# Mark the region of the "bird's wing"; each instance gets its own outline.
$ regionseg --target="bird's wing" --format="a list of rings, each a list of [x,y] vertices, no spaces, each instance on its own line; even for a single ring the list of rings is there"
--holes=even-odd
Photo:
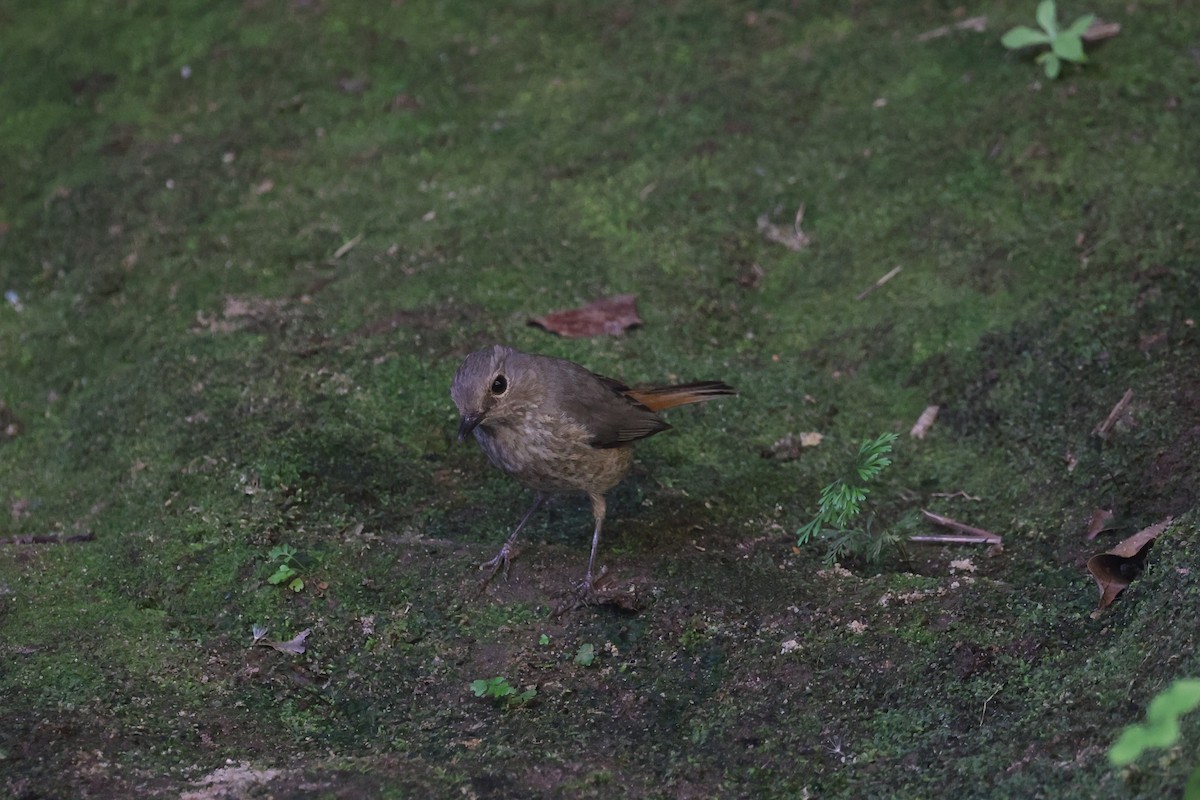
[[[569,388],[563,387],[562,411],[585,427],[592,435],[590,445],[600,448],[618,447],[652,435],[670,427],[648,407],[626,395],[628,387],[616,380],[599,375],[580,367]]]

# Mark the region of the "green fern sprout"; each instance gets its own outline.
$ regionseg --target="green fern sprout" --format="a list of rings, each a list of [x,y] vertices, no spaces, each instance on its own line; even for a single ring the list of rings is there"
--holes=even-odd
[[[862,443],[846,477],[833,481],[821,490],[818,514],[797,531],[797,546],[803,546],[816,535],[829,540],[830,546],[823,560],[830,565],[845,555],[863,555],[870,561],[877,561],[882,554],[884,546],[898,541],[892,533],[876,533],[874,526],[875,516],[873,511],[868,513],[860,526],[854,524],[861,514],[869,492],[868,484],[893,462],[889,456],[898,435],[886,432],[873,440],[867,440]]]

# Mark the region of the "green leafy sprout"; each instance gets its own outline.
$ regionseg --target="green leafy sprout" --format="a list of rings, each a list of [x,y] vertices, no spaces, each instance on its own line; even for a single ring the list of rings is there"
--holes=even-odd
[[[307,554],[307,560],[314,563],[308,565],[301,558],[299,552],[292,546],[286,544],[271,548],[268,554],[269,563],[277,563],[275,572],[268,577],[268,582],[272,585],[285,585],[294,592],[299,592],[303,590],[305,584],[301,574],[304,570],[320,562],[322,558],[314,554]]]
[[[469,685],[476,697],[490,698],[498,705],[510,708],[515,708],[523,706],[533,699],[537,693],[535,687],[530,686],[520,693],[511,685],[505,677],[499,676],[489,679],[477,679]]]
[[[574,658],[574,662],[586,667],[591,666],[595,658],[595,648],[593,644],[589,643],[585,643],[580,645]]]
[[[1001,42],[1006,48],[1014,50],[1032,46],[1049,46],[1049,49],[1037,55],[1036,62],[1043,65],[1047,78],[1054,79],[1059,75],[1064,61],[1082,64],[1088,62],[1083,47],[1083,35],[1095,19],[1095,14],[1087,14],[1078,18],[1066,28],[1058,28],[1056,4],[1054,0],[1044,0],[1037,6],[1036,19],[1041,31],[1024,25],[1015,27],[1003,35]]]
[[[1111,747],[1108,754],[1110,762],[1115,766],[1125,766],[1137,760],[1147,750],[1172,747],[1180,738],[1180,717],[1200,707],[1200,679],[1179,679],[1152,699],[1147,710],[1145,723],[1128,725]],[[1200,765],[1190,775],[1184,791],[1184,800],[1200,800]]]
[[[869,510],[861,524],[857,524],[869,493],[868,484],[893,462],[889,456],[898,437],[895,433],[885,433],[872,440],[867,440],[862,443],[846,477],[833,481],[821,490],[818,514],[797,531],[797,546],[806,545],[815,534],[830,541],[830,547],[825,556],[825,563],[831,565],[844,555],[863,555],[870,561],[878,561],[884,546],[898,541],[895,535],[887,532],[876,532],[874,528],[875,513]]]

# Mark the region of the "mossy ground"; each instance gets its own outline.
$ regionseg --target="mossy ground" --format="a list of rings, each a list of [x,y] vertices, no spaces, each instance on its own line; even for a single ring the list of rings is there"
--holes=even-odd
[[[1119,773],[1104,758],[1108,744],[1172,678],[1200,675],[1196,641],[1200,388],[1199,12],[1188,4],[1103,2],[1061,9],[1120,21],[1123,32],[1055,83],[997,43],[1007,26],[1032,22],[1034,3],[984,2],[989,29],[917,42],[917,34],[957,20],[956,3],[340,3],[68,2],[0,5],[0,290],[17,293],[0,311],[0,698],[0,788],[13,798],[153,796],[614,797],[1166,797],[1200,761],[1200,721],[1186,719],[1181,746]],[[675,429],[643,444],[635,472],[613,495],[601,562],[642,599],[635,613],[600,606],[551,613],[583,569],[591,520],[583,502],[564,497],[535,518],[510,577],[478,595],[475,565],[491,556],[529,499],[470,446],[457,446],[448,380],[465,352],[495,340],[572,359],[630,382],[719,377],[738,387],[740,397],[669,414]],[[961,547],[911,547],[883,563],[822,572],[820,545],[793,550],[794,533],[863,438],[908,428],[928,403],[944,409],[927,440],[903,439],[873,496],[887,521],[924,506],[1005,535],[1002,556]],[[616,292],[637,292],[645,326],[622,337],[562,341],[525,325],[526,318]],[[1179,521],[1155,546],[1146,572],[1099,618],[1085,558],[1170,513]],[[528,706],[504,709],[470,694],[470,681],[499,675],[538,694]],[[788,226],[801,202],[810,246],[794,253],[757,233],[759,214]],[[302,551],[304,589],[270,585],[269,549],[283,543]],[[782,435],[822,431],[824,443],[787,462],[761,455]],[[1104,440],[1091,432],[1128,387],[1134,389],[1133,420]],[[255,624],[279,640],[310,629],[303,656],[249,645]],[[1089,543],[1082,535],[1093,509],[1113,508],[1120,527]],[[89,542],[20,544],[13,537],[88,534]],[[901,275],[860,302],[855,295],[895,265]],[[590,642],[598,657],[585,667],[573,655]]]

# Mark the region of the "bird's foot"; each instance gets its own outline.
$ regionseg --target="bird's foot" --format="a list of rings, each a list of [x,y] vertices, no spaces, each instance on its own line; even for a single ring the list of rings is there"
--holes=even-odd
[[[590,599],[597,595],[598,590],[607,577],[607,568],[602,567],[598,575],[593,576],[590,570],[585,574],[584,580],[575,587],[574,592],[577,597],[584,602],[588,603]]]
[[[500,550],[494,558],[478,566],[480,571],[489,570],[480,583],[481,591],[489,585],[498,572],[502,571],[505,579],[507,580],[511,559],[511,550],[510,545],[506,543]]]
[[[588,576],[580,583],[558,595],[558,601],[552,613],[556,618],[567,612],[586,607],[601,606],[608,606],[620,611],[635,613],[641,610],[644,604],[634,585],[624,589],[611,586],[612,578],[603,568],[593,579]]]

